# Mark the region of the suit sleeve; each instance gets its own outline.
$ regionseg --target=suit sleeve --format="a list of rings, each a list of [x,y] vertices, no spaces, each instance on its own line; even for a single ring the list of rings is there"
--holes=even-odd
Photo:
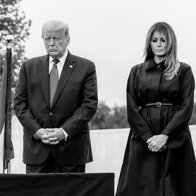
[[[182,90],[181,97],[181,103],[177,111],[174,115],[170,122],[168,123],[163,131],[163,134],[169,135],[173,132],[177,130],[182,129],[182,127],[187,126],[192,114],[194,103],[194,93],[195,83],[193,75],[191,69],[191,67],[186,67],[186,69],[180,74],[182,74],[181,85]]]
[[[27,131],[31,134],[34,135],[37,130],[41,127],[37,121],[32,114],[29,108],[28,97],[28,89],[27,80],[27,76],[25,68],[25,63],[24,63],[21,68],[19,76],[19,79],[16,87],[14,101],[14,110],[16,115],[26,131]]]
[[[140,137],[145,141],[149,138],[153,136],[153,134],[151,130],[139,112],[140,109],[137,103],[137,99],[135,95],[135,88],[136,70],[136,66],[131,69],[131,70],[127,84],[127,113],[128,121],[132,130],[134,134]]]
[[[82,96],[81,95],[82,102],[80,106],[81,107],[78,107],[72,116],[66,120],[66,122],[61,126],[67,133],[70,137],[74,137],[76,135],[87,126],[88,122],[91,120],[95,113],[97,109],[98,96],[97,93],[97,82],[95,66],[93,62],[91,62],[90,66],[84,79],[84,83],[83,87]]]

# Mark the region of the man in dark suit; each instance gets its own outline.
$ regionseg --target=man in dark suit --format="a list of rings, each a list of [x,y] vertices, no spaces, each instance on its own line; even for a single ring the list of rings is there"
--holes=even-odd
[[[14,99],[14,108],[16,115],[23,126],[24,130],[24,138],[23,160],[26,165],[26,173],[69,172],[84,172],[86,163],[92,161],[92,156],[90,140],[88,123],[96,112],[97,106],[97,84],[95,66],[92,61],[70,54],[67,48],[70,38],[68,25],[60,21],[52,21],[45,22],[42,29],[42,36],[48,55],[34,58],[27,61],[22,65]]]

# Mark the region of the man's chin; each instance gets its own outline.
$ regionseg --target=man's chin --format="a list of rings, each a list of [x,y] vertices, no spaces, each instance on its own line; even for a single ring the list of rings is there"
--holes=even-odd
[[[59,54],[58,52],[50,52],[48,53],[52,58],[56,58]]]

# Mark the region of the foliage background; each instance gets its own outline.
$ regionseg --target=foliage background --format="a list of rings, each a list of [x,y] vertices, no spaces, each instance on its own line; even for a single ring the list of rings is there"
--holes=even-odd
[[[21,66],[23,62],[27,59],[25,56],[25,42],[29,36],[30,32],[31,20],[27,19],[25,14],[20,8],[20,4],[21,0],[0,0],[0,42],[2,45],[6,45],[6,42],[5,37],[8,35],[12,35],[14,38],[12,57],[12,86],[13,90],[14,90],[18,77],[18,73]],[[3,69],[3,63],[0,63],[0,77],[2,75]],[[0,78],[0,82],[1,81],[1,77]]]

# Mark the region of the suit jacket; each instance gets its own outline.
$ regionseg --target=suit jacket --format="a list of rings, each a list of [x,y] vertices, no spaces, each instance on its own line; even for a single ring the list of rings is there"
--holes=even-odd
[[[40,164],[44,162],[50,152],[56,161],[62,164],[69,165],[74,165],[83,164],[92,161],[92,156],[90,140],[88,123],[95,113],[97,108],[97,84],[95,66],[92,61],[73,55],[69,53],[63,68],[51,108],[50,106],[49,77],[49,56],[47,55],[30,59],[23,64],[21,68],[14,98],[14,109],[16,115],[23,126],[24,130],[23,161],[27,164]],[[48,145],[43,143],[39,140],[35,139],[34,135],[39,128],[57,128],[62,127],[67,132],[71,139],[67,141],[62,140],[58,145]]]

